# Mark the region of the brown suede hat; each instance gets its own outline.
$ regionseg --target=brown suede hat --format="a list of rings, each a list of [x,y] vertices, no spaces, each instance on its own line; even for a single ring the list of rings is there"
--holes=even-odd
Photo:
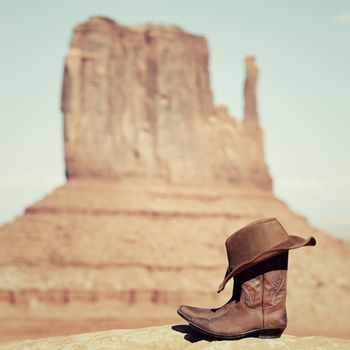
[[[316,245],[316,241],[314,237],[310,237],[306,239],[298,236],[289,235],[285,230],[279,221],[275,218],[267,218],[265,219],[257,220],[242,228],[230,236],[225,242],[229,264],[223,281],[219,287],[218,292],[222,291],[228,281],[238,273],[264,260],[289,250],[299,248],[305,246],[312,246]]]

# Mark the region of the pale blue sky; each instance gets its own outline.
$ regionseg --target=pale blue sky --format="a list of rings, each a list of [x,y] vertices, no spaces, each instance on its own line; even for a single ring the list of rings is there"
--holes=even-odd
[[[217,104],[227,104],[232,114],[241,119],[242,113],[242,91],[244,75],[243,59],[246,55],[255,54],[260,70],[260,78],[258,90],[260,118],[265,134],[265,145],[267,161],[274,180],[274,192],[294,209],[309,218],[312,223],[335,234],[350,239],[350,165],[349,161],[350,141],[350,1],[333,0],[315,1],[258,0],[254,1],[158,0],[137,1],[101,0],[68,1],[36,0],[30,1],[0,0],[0,34],[1,50],[0,81],[0,141],[0,222],[7,222],[22,212],[24,208],[64,182],[62,116],[59,108],[64,56],[67,51],[73,27],[94,15],[105,15],[125,25],[149,22],[180,25],[185,30],[206,36],[209,43],[212,88]]]

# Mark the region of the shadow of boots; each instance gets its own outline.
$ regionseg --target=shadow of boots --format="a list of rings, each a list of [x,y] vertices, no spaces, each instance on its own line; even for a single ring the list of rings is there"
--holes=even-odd
[[[188,341],[188,342],[195,343],[199,341],[204,341],[211,342],[213,339],[199,332],[192,328],[188,325],[174,325],[170,328],[175,331],[184,334],[184,339]]]

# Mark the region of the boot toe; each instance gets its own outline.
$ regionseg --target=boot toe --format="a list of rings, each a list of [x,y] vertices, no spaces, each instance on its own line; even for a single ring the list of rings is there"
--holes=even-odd
[[[178,314],[185,319],[190,322],[198,318],[207,317],[211,317],[212,313],[213,313],[211,309],[201,308],[185,305],[181,305],[179,309],[178,310]]]
[[[178,314],[183,318],[188,321],[192,321],[193,311],[192,312],[193,307],[185,305],[181,305],[178,310]]]

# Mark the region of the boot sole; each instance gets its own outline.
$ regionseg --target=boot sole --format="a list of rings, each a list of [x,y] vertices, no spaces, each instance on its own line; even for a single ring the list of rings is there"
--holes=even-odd
[[[221,340],[237,340],[249,337],[264,339],[271,339],[280,338],[285,328],[280,328],[260,329],[256,329],[245,332],[239,334],[229,335],[225,335],[209,332],[191,323],[192,321],[183,314],[178,310],[177,311],[178,315],[184,319],[189,322],[189,326],[199,332],[209,337]]]

